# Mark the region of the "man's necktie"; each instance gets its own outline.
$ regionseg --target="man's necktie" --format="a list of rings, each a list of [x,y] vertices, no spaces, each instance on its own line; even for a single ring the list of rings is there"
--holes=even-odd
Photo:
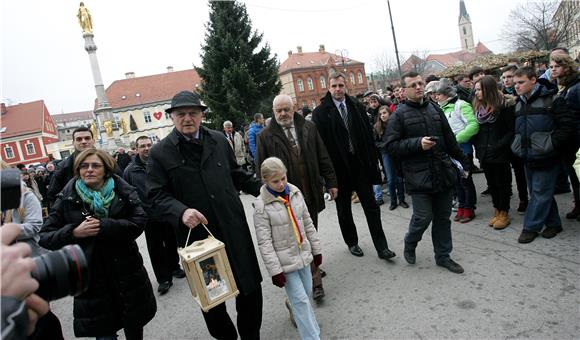
[[[292,148],[297,148],[295,149],[299,152],[300,151],[295,139],[291,132],[291,129],[289,128],[286,129],[286,134]]]
[[[348,115],[345,108],[344,103],[341,102],[339,106],[340,110],[340,114],[345,124],[347,130],[349,146],[349,151],[354,154],[354,149],[351,138],[350,134],[351,132],[351,125],[349,122]]]

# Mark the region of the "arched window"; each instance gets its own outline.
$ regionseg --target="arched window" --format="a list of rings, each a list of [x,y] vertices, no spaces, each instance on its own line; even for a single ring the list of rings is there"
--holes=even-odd
[[[467,35],[467,32],[465,27],[463,27],[463,31],[464,35]]]
[[[320,87],[322,88],[326,88],[326,81],[324,76],[321,76],[320,79]]]
[[[358,72],[358,83],[361,84],[363,83],[363,77],[361,72]]]
[[[298,79],[297,82],[297,84],[299,92],[303,92],[304,90],[304,86],[303,81],[302,79]]]
[[[355,84],[355,78],[354,73],[351,72],[350,75],[350,80],[352,84]]]
[[[314,90],[314,87],[312,78],[309,77],[307,80],[308,89],[311,91]]]

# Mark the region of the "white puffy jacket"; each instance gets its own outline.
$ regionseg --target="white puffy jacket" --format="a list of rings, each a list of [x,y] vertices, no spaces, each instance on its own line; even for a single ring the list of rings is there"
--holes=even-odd
[[[260,194],[254,205],[254,224],[260,252],[270,276],[299,270],[310,265],[313,259],[313,255],[321,254],[321,250],[319,238],[310,216],[302,194],[296,186],[288,183],[290,194],[290,202],[302,234],[303,242],[300,250],[295,238],[291,222],[285,205],[268,191],[265,185],[261,188]]]

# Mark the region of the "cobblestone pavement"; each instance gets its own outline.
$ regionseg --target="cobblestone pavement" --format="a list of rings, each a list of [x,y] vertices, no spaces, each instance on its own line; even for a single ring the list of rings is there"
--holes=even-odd
[[[564,231],[553,239],[538,238],[529,245],[517,244],[517,238],[522,228],[522,216],[512,211],[512,224],[504,230],[496,231],[486,225],[492,210],[489,198],[478,196],[477,218],[468,224],[453,223],[454,259],[465,268],[465,274],[457,275],[435,265],[429,229],[417,249],[417,263],[413,266],[407,264],[402,257],[404,236],[412,210],[399,208],[389,212],[387,204],[381,207],[383,225],[390,247],[398,256],[391,262],[381,260],[376,256],[360,204],[352,206],[359,233],[360,245],[366,254],[361,259],[350,255],[341,237],[334,203],[330,202],[319,218],[324,261],[323,266],[328,274],[324,281],[326,296],[323,303],[315,305],[315,312],[320,325],[322,339],[475,339],[531,338],[538,339],[578,339],[580,332],[580,222],[564,220]],[[193,300],[186,282],[177,279],[168,294],[157,297],[158,311],[156,317],[145,327],[145,339],[210,339],[200,311]],[[261,339],[298,339],[298,334],[291,324],[284,306],[285,290],[274,287],[262,265],[264,303]],[[72,327],[72,298],[66,298],[50,304],[61,321],[66,340],[74,338]],[[556,195],[562,218],[572,207],[572,194]],[[155,289],[157,288],[142,235],[138,242]],[[248,221],[252,227],[252,196],[242,195]],[[483,190],[485,180],[482,173],[474,176],[479,193]],[[235,305],[229,300],[227,308],[235,321]],[[512,200],[512,208],[518,204],[516,194]]]

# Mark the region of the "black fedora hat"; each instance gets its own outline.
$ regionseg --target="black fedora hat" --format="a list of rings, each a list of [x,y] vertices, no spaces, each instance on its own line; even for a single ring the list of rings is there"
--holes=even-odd
[[[183,91],[178,93],[173,97],[171,102],[171,106],[164,111],[170,114],[175,108],[186,107],[199,107],[203,110],[207,109],[207,106],[202,105],[199,94],[189,91]]]

